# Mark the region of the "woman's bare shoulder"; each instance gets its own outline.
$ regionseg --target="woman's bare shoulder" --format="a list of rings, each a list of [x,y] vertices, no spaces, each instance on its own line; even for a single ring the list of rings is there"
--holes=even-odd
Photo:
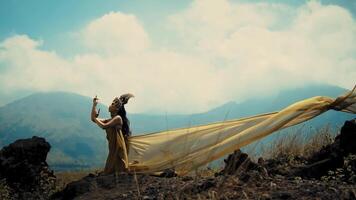
[[[113,120],[118,121],[122,123],[122,120],[121,116],[118,115],[114,117],[113,116]]]

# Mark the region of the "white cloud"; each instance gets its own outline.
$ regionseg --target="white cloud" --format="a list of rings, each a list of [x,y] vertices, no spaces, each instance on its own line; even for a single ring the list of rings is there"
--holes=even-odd
[[[337,6],[325,6],[313,0],[298,9],[294,9],[285,5],[261,3],[253,4],[235,4],[228,1],[208,0],[210,1],[197,1],[186,10],[171,17],[170,21],[183,38],[194,38],[187,45],[193,47],[197,55],[207,55],[209,60],[224,60],[224,74],[226,86],[226,91],[235,91],[235,99],[245,94],[251,96],[251,88],[257,92],[269,93],[287,87],[303,85],[307,83],[316,82],[335,84],[348,88],[355,84],[356,70],[352,65],[355,61],[356,50],[354,45],[356,37],[355,22],[350,13],[346,10]],[[219,18],[206,19],[208,13],[219,14]],[[209,4],[217,10],[204,9]],[[230,75],[235,73],[236,79]]]
[[[3,67],[0,77],[0,82],[4,90],[24,89],[43,90],[57,89],[59,85],[64,89],[76,84],[77,80],[71,78],[73,73],[73,67],[66,61],[53,52],[43,51],[37,48],[42,45],[42,41],[36,41],[25,35],[16,35],[7,39],[0,44],[0,61]]]
[[[104,58],[90,55],[77,57],[75,61],[76,65],[86,66],[88,70],[92,72],[89,76],[93,76],[93,81],[90,87],[97,91],[107,102],[112,100],[113,96],[117,96],[125,92],[131,92],[135,94],[136,98],[130,106],[130,110],[138,112],[140,111],[171,112],[186,112],[193,108],[197,111],[203,110],[210,106],[211,100],[220,95],[222,84],[218,81],[216,76],[212,70],[215,67],[201,60],[188,55],[184,55],[168,51],[158,51],[156,52],[147,52],[140,54],[134,54],[111,57]]]
[[[83,39],[86,46],[92,49],[96,52],[102,51],[106,53],[112,54],[120,52],[135,52],[144,50],[149,47],[150,43],[148,36],[140,23],[134,15],[119,13],[121,12],[111,12],[99,18],[94,20],[87,25],[81,33],[80,35]]]
[[[32,39],[25,35],[17,35],[3,41],[0,45],[0,65],[6,67],[1,69],[0,80],[1,87],[10,90],[22,89],[45,90],[66,90],[89,96],[98,94],[106,104],[114,97],[126,92],[133,92],[137,97],[128,104],[130,112],[169,112],[188,113],[201,112],[231,100],[242,100],[256,96],[273,93],[283,88],[293,87],[311,83],[327,83],[349,88],[355,84],[356,68],[356,28],[355,21],[345,9],[337,6],[324,6],[314,0],[296,9],[282,4],[259,3],[238,4],[222,0],[209,0],[207,1],[195,1],[186,9],[169,17],[163,27],[169,24],[179,36],[184,43],[182,48],[178,51],[166,46],[158,46],[149,37],[141,23],[134,15],[112,12],[92,21],[78,32],[81,40],[88,48],[85,54],[74,55],[72,59],[65,59],[58,54],[40,49],[43,42]]]

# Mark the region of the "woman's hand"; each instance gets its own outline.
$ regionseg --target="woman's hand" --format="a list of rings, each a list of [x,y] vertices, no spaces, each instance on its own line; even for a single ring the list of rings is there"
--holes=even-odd
[[[93,105],[94,107],[97,106],[99,98],[98,100],[97,96],[97,94],[93,99]]]
[[[97,96],[96,95],[93,99],[93,103],[91,115],[91,119],[94,123],[95,121],[95,117],[96,119],[99,115],[100,111],[100,108],[97,113],[96,108],[96,107],[98,103],[99,98],[98,100]]]

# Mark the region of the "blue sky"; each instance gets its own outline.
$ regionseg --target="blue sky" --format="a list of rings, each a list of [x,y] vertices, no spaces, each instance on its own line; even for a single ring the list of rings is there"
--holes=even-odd
[[[15,34],[25,34],[37,39],[41,39],[46,41],[42,47],[43,49],[55,50],[59,52],[63,55],[70,56],[74,53],[75,49],[67,47],[71,44],[67,42],[69,33],[83,26],[90,21],[103,15],[111,11],[119,11],[136,15],[142,22],[148,32],[154,37],[158,38],[162,37],[159,26],[164,19],[171,14],[187,8],[192,1],[184,0],[175,1],[159,0],[108,0],[104,3],[99,0],[56,1],[40,0],[25,1],[17,0],[1,1],[0,12],[0,40],[4,39]],[[320,3],[327,5],[329,4],[341,6],[356,15],[356,1],[344,0],[324,0]],[[280,3],[284,3],[293,6],[298,6],[303,5],[306,1],[298,0],[269,0],[267,2]],[[239,0],[233,2],[266,2],[259,0]]]
[[[225,0],[189,1],[142,0],[118,1],[109,0],[104,2],[99,0],[57,1],[34,0],[30,1],[9,0],[0,2],[0,105],[37,91],[52,91],[56,90],[69,91],[89,96],[98,94],[106,104],[114,97],[124,92],[134,92],[138,98],[131,108],[135,112],[165,112],[184,113],[201,112],[231,100],[240,101],[258,96],[276,93],[282,89],[304,86],[315,83],[330,84],[348,88],[355,84],[356,70],[356,49],[352,46],[356,41],[356,1],[342,0],[304,1],[291,0],[251,1],[243,0],[229,1]]]
[[[184,0],[175,1],[155,0],[149,0],[145,1],[139,0],[132,0],[128,1],[118,0],[109,0],[104,2],[99,0],[58,1],[39,0],[27,1],[12,0],[1,2],[0,11],[0,40],[15,34],[25,34],[31,37],[46,41],[42,47],[45,49],[53,49],[67,56],[72,55],[72,48],[68,48],[68,41],[69,33],[76,30],[92,20],[112,11],[118,11],[126,13],[131,13],[138,17],[143,23],[148,32],[153,32],[152,36],[159,37],[159,23],[167,16],[188,6],[190,1]]]

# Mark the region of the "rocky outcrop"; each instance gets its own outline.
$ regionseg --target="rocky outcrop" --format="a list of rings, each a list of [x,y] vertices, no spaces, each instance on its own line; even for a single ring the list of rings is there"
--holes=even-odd
[[[316,153],[310,158],[307,160],[307,164],[296,171],[296,175],[308,178],[320,178],[323,176],[327,175],[329,171],[335,170],[339,168],[343,168],[347,160],[348,160],[352,157],[348,156],[356,153],[356,120],[346,121],[340,131],[340,135],[336,136],[335,141],[331,144],[326,146]],[[351,158],[351,164],[353,162]]]
[[[345,178],[353,180],[353,174],[356,174],[355,167],[356,160],[354,159],[356,151],[356,120],[346,121],[340,131],[340,134],[336,136],[334,142],[324,147],[319,151],[315,153],[310,157],[306,158],[306,157],[286,155],[264,161],[261,157],[257,163],[253,162],[246,153],[244,153],[238,150],[231,154],[224,160],[225,166],[223,170],[218,175],[226,174],[230,175],[237,174],[244,174],[251,170],[257,170],[261,175],[275,174],[292,177],[315,178],[321,178],[329,175],[330,171],[338,170],[339,171],[344,169],[348,171],[347,174],[343,174]]]
[[[44,138],[34,136],[29,139],[21,139],[3,148],[0,152],[0,179],[5,181],[11,195],[15,199],[47,199],[51,193],[51,191],[55,189],[55,177],[53,173],[49,168],[46,162],[46,158],[51,146]]]
[[[249,177],[245,172],[249,171],[254,170],[258,172],[263,176],[268,176],[268,172],[264,166],[264,162],[265,162],[263,158],[259,158],[257,163],[253,162],[249,157],[248,154],[244,153],[240,150],[236,150],[225,159],[224,160],[225,166],[223,170],[216,174],[215,175],[215,176],[222,175],[238,175],[241,179],[245,180],[249,178]]]

